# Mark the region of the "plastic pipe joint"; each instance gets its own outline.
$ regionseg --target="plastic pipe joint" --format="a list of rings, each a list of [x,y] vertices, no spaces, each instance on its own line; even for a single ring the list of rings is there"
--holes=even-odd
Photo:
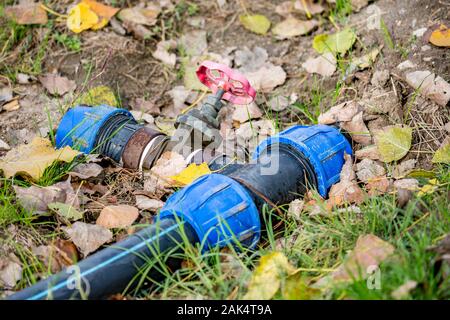
[[[168,138],[160,132],[138,124],[129,111],[104,105],[93,107],[79,106],[69,109],[62,119],[56,133],[56,145],[58,149],[67,145],[84,153],[98,153],[109,157],[125,167],[135,169],[150,168],[154,160],[158,158],[164,147],[167,142]]]

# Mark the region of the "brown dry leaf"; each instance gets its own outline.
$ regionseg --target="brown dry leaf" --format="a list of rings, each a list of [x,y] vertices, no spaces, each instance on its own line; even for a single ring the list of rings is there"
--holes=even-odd
[[[143,98],[136,98],[130,102],[130,105],[133,110],[137,110],[140,111],[145,112],[153,116],[157,116],[160,115],[160,107],[157,106],[154,102],[146,100]]]
[[[276,66],[269,62],[266,62],[261,68],[254,72],[245,73],[245,75],[248,79],[250,83],[256,91],[270,92],[276,87],[283,84],[286,80],[287,75],[281,66]]]
[[[235,105],[235,107],[234,111],[232,115],[232,120],[237,122],[242,123],[246,122],[252,119],[256,119],[261,118],[263,114],[262,112],[255,102],[250,103],[252,104],[246,105]]]
[[[355,152],[355,157],[358,159],[362,159],[367,158],[373,160],[378,160],[380,159],[380,155],[378,151],[378,149],[376,145],[370,145],[356,151]]]
[[[10,178],[17,174],[24,175],[36,181],[41,177],[46,168],[50,166],[55,161],[71,162],[79,153],[68,146],[61,149],[54,150],[50,141],[36,136],[30,144],[18,146],[10,151],[8,153],[4,158],[0,159],[0,170],[2,170],[6,178]]]
[[[427,97],[443,107],[447,106],[450,100],[450,84],[442,78],[427,70],[425,71],[416,71],[406,74],[406,79],[407,83],[415,89],[418,89],[421,94]]]
[[[366,185],[366,189],[368,190],[368,195],[371,196],[376,196],[388,192],[391,186],[391,182],[390,181],[386,176],[381,176],[383,177],[378,177],[370,179]]]
[[[300,220],[301,214],[303,211],[305,204],[304,200],[296,199],[289,204],[288,214],[287,212],[288,217],[291,217],[295,219],[296,220]]]
[[[17,198],[23,207],[30,212],[38,214],[47,213],[49,204],[57,202],[64,203],[72,206],[75,208],[79,208],[80,203],[78,197],[74,191],[70,182],[70,177],[67,181],[59,182],[51,186],[44,187],[32,186],[27,188],[16,186],[14,188]]]
[[[95,251],[101,246],[106,243],[112,240],[113,236],[111,231],[101,226],[92,224],[88,224],[83,222],[76,222],[69,227],[62,227],[63,230],[69,237],[81,252],[84,257]]]
[[[343,122],[341,124],[341,128],[348,132],[351,136],[354,141],[361,144],[366,146],[372,144],[372,138],[370,133],[363,119],[363,112],[361,111],[354,116],[351,121]]]
[[[43,263],[46,268],[51,270],[52,273],[56,273],[60,271],[65,267],[69,266],[75,263],[78,259],[78,252],[75,245],[71,241],[59,239],[57,239],[56,242],[49,245],[43,245],[38,247],[32,248],[33,254]]]
[[[41,83],[47,90],[50,94],[55,95],[59,95],[61,96],[70,91],[75,90],[76,86],[75,82],[65,77],[60,76],[54,73],[50,73],[39,77],[39,80]]]
[[[318,14],[323,12],[324,11],[324,7],[319,3],[317,3],[312,0],[296,0],[294,4],[294,9],[299,11],[307,15],[308,16]]]
[[[318,124],[331,124],[339,122],[351,121],[356,114],[362,109],[357,102],[353,101],[348,101],[332,107],[328,111],[324,113],[319,115],[318,120]]]
[[[378,163],[375,161],[365,158],[367,159],[364,159],[360,162],[356,164],[356,174],[359,180],[365,183],[367,183],[372,179],[383,176],[387,173],[383,166]]]
[[[339,206],[345,203],[354,203],[358,204],[363,202],[364,198],[364,193],[358,185],[355,180],[355,174],[353,168],[353,164],[352,157],[347,154],[344,155],[345,161],[340,174],[340,181],[332,186],[329,193],[329,199],[327,202],[327,208],[334,206]]]
[[[403,161],[400,164],[396,165],[392,173],[392,177],[396,178],[394,179],[399,179],[404,177],[410,173],[415,167],[417,160],[415,159],[411,159]]]
[[[132,23],[135,24],[148,26],[152,26],[156,24],[158,15],[161,11],[160,7],[154,4],[148,4],[146,8],[135,7],[122,9],[118,14],[118,18],[124,22]]]
[[[103,167],[95,163],[83,163],[76,165],[69,174],[73,177],[77,177],[83,180],[99,176],[103,171]]]
[[[284,1],[275,7],[275,12],[280,15],[284,17],[289,17],[291,14],[294,8],[294,3],[291,1]]]
[[[409,294],[412,290],[416,288],[417,284],[417,282],[412,280],[409,280],[392,292],[391,295],[394,299],[399,300],[401,300],[407,298]]]
[[[148,197],[144,195],[136,195],[136,206],[141,210],[148,210],[152,212],[156,212],[156,211],[164,206],[164,202],[158,199],[153,199]]]
[[[176,41],[172,40],[167,40],[165,41],[160,41],[157,45],[157,49],[152,54],[154,58],[159,60],[163,62],[164,64],[173,68],[175,66],[176,62],[176,54],[174,53],[170,53],[169,50],[171,50],[175,49],[177,45]]]
[[[22,267],[19,262],[18,258],[12,254],[7,257],[0,257],[0,286],[5,287],[10,289],[14,287],[18,281],[22,280]]]
[[[330,77],[336,70],[336,65],[337,61],[333,53],[328,52],[316,58],[310,58],[301,65],[308,73],[316,73],[321,75],[324,77]]]
[[[18,24],[22,25],[37,24],[46,24],[48,21],[47,12],[42,8],[40,3],[34,3],[28,3],[5,7],[4,12],[5,16],[9,18],[14,20]]]
[[[443,47],[450,47],[450,28],[445,25],[446,24],[440,24],[438,28],[433,31],[430,36],[429,41],[430,42],[436,46]]]
[[[15,99],[5,104],[1,107],[1,109],[8,112],[13,111],[15,111],[21,108],[20,107],[19,100],[17,99]]]
[[[131,226],[139,216],[139,210],[133,206],[125,205],[118,205],[116,206],[108,206],[103,208],[99,216],[96,221],[96,224],[104,227],[109,229],[116,228],[125,228]]]
[[[281,40],[303,35],[307,34],[316,27],[317,27],[318,23],[315,19],[305,21],[299,20],[293,17],[288,17],[287,19],[277,24],[273,27],[272,32],[276,38]]]
[[[358,279],[367,277],[369,267],[377,266],[387,258],[392,255],[395,249],[392,245],[372,234],[368,234],[366,235],[362,235],[358,238],[355,246],[351,253],[346,258],[342,265],[335,271],[331,275],[332,280],[335,281],[351,282]]]

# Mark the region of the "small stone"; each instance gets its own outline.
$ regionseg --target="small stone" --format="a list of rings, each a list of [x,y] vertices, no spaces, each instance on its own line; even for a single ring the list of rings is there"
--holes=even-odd
[[[411,178],[407,179],[401,179],[394,182],[394,187],[397,189],[404,189],[413,191],[417,190],[419,186],[419,182],[415,179]]]
[[[447,132],[450,133],[450,122],[447,123],[447,125],[446,123],[444,127]]]
[[[421,51],[427,51],[431,49],[431,46],[427,45],[425,45],[421,47]]]
[[[362,159],[367,158],[373,160],[379,160],[380,158],[380,153],[379,155],[378,149],[376,145],[372,145],[365,147],[354,152],[357,159]]]
[[[232,115],[232,120],[240,123],[244,123],[252,119],[262,118],[260,117],[264,114],[262,112],[256,104],[256,103],[252,102],[251,104],[247,105],[236,105],[234,111]]]
[[[395,179],[399,179],[402,178],[411,172],[415,167],[417,161],[414,159],[409,159],[411,160],[407,160],[403,161],[394,168],[392,175]]]

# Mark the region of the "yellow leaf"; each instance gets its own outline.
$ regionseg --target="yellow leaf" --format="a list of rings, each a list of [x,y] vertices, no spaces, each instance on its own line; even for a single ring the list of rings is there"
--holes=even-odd
[[[119,10],[120,9],[105,5],[93,0],[82,0],[82,3],[84,3],[88,5],[91,10],[97,14],[99,18],[99,22],[91,27],[92,30],[97,30],[102,28],[108,24],[110,19],[119,11]]]
[[[411,147],[412,137],[412,128],[405,126],[387,126],[381,130],[377,131],[374,136],[376,145],[381,156],[381,160],[387,163],[394,161],[399,160],[405,156],[408,152]]]
[[[446,138],[443,143],[441,147],[436,151],[432,159],[432,162],[435,163],[445,163],[450,164],[450,138]]]
[[[194,163],[191,164],[178,174],[169,178],[173,181],[172,185],[181,187],[191,183],[192,182],[203,175],[211,173],[211,172],[206,162],[201,163],[203,164],[198,165]]]
[[[290,264],[286,256],[280,252],[272,252],[262,257],[258,266],[254,271],[248,289],[248,291],[243,298],[249,300],[267,300],[272,298],[279,290],[282,279],[295,272],[295,268]]]
[[[430,37],[429,41],[433,44],[437,46],[444,47],[450,47],[450,28],[443,24],[441,24],[437,29],[433,31]]]
[[[69,11],[69,15],[67,21],[67,25],[70,30],[76,33],[79,33],[85,30],[87,30],[99,23],[99,18],[95,12],[91,10],[90,6],[83,2],[80,2]]]
[[[75,104],[82,104],[92,106],[96,106],[104,104],[115,107],[118,103],[113,91],[109,87],[105,86],[98,86],[91,89],[87,92],[83,94],[76,100]]]
[[[48,139],[36,137],[30,144],[20,146],[11,150],[4,158],[0,160],[0,170],[3,170],[5,177],[10,178],[17,174],[22,174],[30,178],[35,181],[41,177],[46,168],[50,166],[55,161],[71,162],[80,152],[73,150],[68,146],[61,149],[55,150]]]
[[[320,293],[320,289],[311,288],[308,284],[306,280],[301,274],[302,273],[297,272],[297,273],[291,275],[283,282],[281,290],[282,295],[283,299],[292,300],[309,300],[313,299]]]
[[[271,23],[269,19],[263,15],[241,15],[239,18],[242,25],[247,29],[257,34],[265,35],[268,31],[270,27]]]

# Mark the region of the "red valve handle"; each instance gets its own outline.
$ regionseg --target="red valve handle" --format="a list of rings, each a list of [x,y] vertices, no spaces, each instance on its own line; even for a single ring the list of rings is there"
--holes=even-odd
[[[220,89],[225,91],[222,98],[223,99],[239,105],[248,104],[252,102],[256,96],[256,92],[247,79],[243,75],[223,64],[217,63],[210,61],[204,61],[197,70],[197,76],[202,83],[208,87],[215,93]]]

